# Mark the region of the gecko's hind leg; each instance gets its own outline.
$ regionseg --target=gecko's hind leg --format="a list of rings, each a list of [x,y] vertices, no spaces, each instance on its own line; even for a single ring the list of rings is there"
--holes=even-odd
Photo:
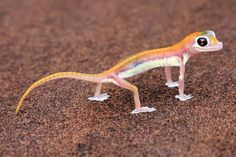
[[[96,89],[95,88],[95,93],[93,97],[89,97],[88,99],[92,101],[103,101],[109,98],[110,96],[106,93],[101,94],[102,83],[98,83]]]
[[[113,75],[112,76],[113,80],[114,79],[116,85],[120,86],[121,87],[129,90],[133,92],[134,96],[135,105],[135,109],[130,113],[133,114],[144,112],[152,112],[156,110],[155,108],[150,108],[146,106],[147,107],[141,107],[140,101],[139,97],[138,88],[127,81],[118,77],[119,76]]]
[[[169,67],[165,67],[165,73],[167,81],[165,84],[167,86],[171,88],[176,87],[178,87],[179,83],[178,81],[174,82],[172,81],[171,74],[171,68]]]

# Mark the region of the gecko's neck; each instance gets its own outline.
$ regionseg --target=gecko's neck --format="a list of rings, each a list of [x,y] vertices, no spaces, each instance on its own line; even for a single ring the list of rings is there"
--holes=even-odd
[[[145,58],[149,56],[155,57],[155,56],[161,59],[162,58],[166,58],[174,56],[178,56],[178,57],[182,58],[184,54],[187,55],[191,56],[186,49],[184,41],[179,41],[181,42],[177,43],[174,45],[168,47],[155,49],[146,51],[143,52],[141,56]]]

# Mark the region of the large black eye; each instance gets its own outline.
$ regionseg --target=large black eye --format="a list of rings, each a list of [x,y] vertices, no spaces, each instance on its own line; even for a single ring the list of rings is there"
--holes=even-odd
[[[201,37],[197,39],[198,46],[199,45],[203,47],[207,45],[208,43],[207,39],[203,37]]]

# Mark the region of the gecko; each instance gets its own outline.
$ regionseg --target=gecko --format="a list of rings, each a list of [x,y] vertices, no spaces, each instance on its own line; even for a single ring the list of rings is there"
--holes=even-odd
[[[184,83],[185,68],[186,64],[190,58],[194,56],[203,52],[211,52],[221,50],[223,47],[223,43],[218,41],[214,32],[209,30],[202,32],[195,32],[187,36],[181,40],[176,44],[168,47],[149,50],[143,51],[129,57],[121,61],[114,66],[109,69],[98,74],[88,74],[76,72],[59,72],[45,77],[37,81],[30,86],[23,95],[20,100],[18,104],[16,109],[16,113],[18,112],[23,103],[23,102],[33,89],[49,81],[57,79],[67,78],[83,80],[96,83],[95,93],[93,97],[87,98],[92,101],[103,101],[109,98],[109,95],[106,93],[101,94],[101,88],[104,83],[112,83],[120,87],[128,90],[133,93],[135,108],[130,114],[135,114],[145,112],[152,112],[156,110],[154,107],[147,107],[149,106],[142,107],[140,101],[138,88],[134,85],[127,81],[126,79],[138,74],[142,73],[154,68],[160,67],[164,67],[165,76],[167,81],[165,85],[172,88],[174,87],[178,87],[178,95],[174,96],[181,101],[185,101],[193,97],[184,93],[185,81]],[[171,67],[179,67],[179,77],[177,82],[173,82],[171,76]]]

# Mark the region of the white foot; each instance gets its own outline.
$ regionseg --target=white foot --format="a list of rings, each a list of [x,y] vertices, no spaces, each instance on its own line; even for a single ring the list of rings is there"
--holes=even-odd
[[[183,94],[181,95],[176,95],[175,98],[177,98],[181,101],[185,101],[192,98],[192,95],[187,95]]]
[[[178,81],[174,82],[169,82],[165,83],[165,85],[171,88],[178,87],[179,85]]]
[[[135,109],[131,112],[131,114],[135,114],[145,112],[152,112],[156,110],[155,108],[150,108],[146,106],[147,107],[143,107]]]
[[[101,94],[98,96],[89,97],[88,99],[92,101],[103,101],[109,98],[111,96],[106,93],[102,93],[104,94]]]

